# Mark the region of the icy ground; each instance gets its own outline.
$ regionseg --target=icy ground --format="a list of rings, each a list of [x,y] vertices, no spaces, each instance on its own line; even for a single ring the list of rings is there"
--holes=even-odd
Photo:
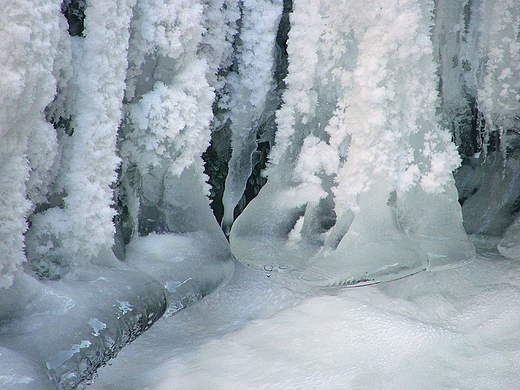
[[[270,276],[238,265],[234,278],[226,287],[177,314],[161,320],[132,344],[124,348],[111,365],[100,369],[98,378],[89,389],[172,389],[187,390],[194,389],[439,389],[515,389],[520,381],[520,264],[502,257],[492,248],[496,242],[480,241],[478,259],[460,268],[434,273],[423,273],[396,281],[371,287],[312,290],[288,275],[274,274]]]

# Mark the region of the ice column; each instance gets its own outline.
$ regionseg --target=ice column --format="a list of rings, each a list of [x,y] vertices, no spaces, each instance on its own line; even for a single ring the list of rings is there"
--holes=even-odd
[[[218,68],[229,66],[234,17],[239,17],[232,4],[226,1],[197,2],[189,0],[183,1],[154,0],[138,2],[133,20],[129,54],[128,85],[125,98],[127,115],[121,129],[121,155],[123,159],[122,183],[124,192],[121,201],[125,204],[132,226],[126,258],[128,262],[164,283],[172,298],[170,305],[179,308],[191,300],[198,300],[229,277],[233,268],[227,242],[210,209],[201,155],[209,145],[214,90],[221,82],[217,76]],[[179,296],[184,303],[176,302]]]
[[[116,154],[116,140],[122,113],[122,103],[125,86],[130,19],[135,0],[120,0],[108,3],[100,0],[89,0],[86,12],[84,41],[79,44],[76,61],[77,69],[76,81],[78,89],[73,125],[74,129],[69,172],[66,179],[67,196],[65,200],[66,209],[71,219],[72,237],[67,243],[77,258],[85,257],[90,258],[98,254],[101,248],[108,248],[112,246],[115,229],[112,220],[116,211],[111,207],[113,200],[113,191],[112,186],[116,180],[116,169],[120,161]]]
[[[435,111],[438,103],[436,70],[430,33],[432,21],[432,3],[427,1],[354,2],[344,1],[332,4],[312,5],[295,2],[288,43],[289,59],[288,88],[284,96],[284,105],[278,112],[278,130],[268,183],[235,223],[230,238],[233,253],[245,263],[264,269],[300,269],[304,280],[323,285],[336,284],[359,285],[395,279],[426,269],[444,268],[470,260],[475,255],[462,227],[462,219],[451,172],[459,163],[459,157],[448,133],[440,128]]]
[[[273,93],[273,79],[275,56],[275,41],[282,10],[282,0],[247,0],[242,2],[242,13],[240,33],[237,45],[237,72],[229,76],[232,96],[230,119],[232,135],[231,140],[232,154],[229,164],[228,174],[226,178],[223,199],[224,213],[222,221],[222,228],[227,235],[234,219],[234,210],[245,190],[247,181],[253,169],[252,156],[257,147],[257,132],[269,93]]]
[[[0,154],[0,287],[9,287],[13,280],[13,275],[25,259],[23,235],[27,228],[26,219],[31,208],[31,202],[39,202],[45,199],[52,176],[51,170],[57,151],[56,133],[50,124],[44,118],[43,110],[52,100],[55,93],[57,83],[54,72],[55,61],[60,54],[58,46],[61,38],[60,19],[60,0],[51,1],[15,2],[4,3],[0,12],[0,128],[1,149]]]
[[[65,195],[62,207],[53,207],[32,217],[32,227],[28,236],[29,254],[41,271],[53,263],[64,269],[49,271],[53,279],[69,267],[85,266],[102,251],[109,254],[115,231],[113,220],[115,213],[113,206],[113,186],[116,180],[116,171],[120,161],[116,153],[117,135],[122,113],[122,103],[125,84],[129,30],[134,0],[120,0],[109,3],[97,0],[90,0],[86,8],[84,37],[75,37],[70,40],[72,47],[72,64],[73,74],[67,85],[67,108],[72,134],[61,138],[64,149],[57,186],[62,188]]]

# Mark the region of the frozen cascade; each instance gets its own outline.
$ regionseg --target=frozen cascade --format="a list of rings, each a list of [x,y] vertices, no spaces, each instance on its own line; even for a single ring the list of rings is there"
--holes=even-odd
[[[307,301],[302,307],[276,317],[274,324],[306,324],[295,335],[302,341],[318,310],[334,313],[320,327],[356,328],[359,322],[377,324],[352,340],[385,340],[389,331],[408,329],[427,351],[431,334],[447,346],[465,332],[474,335],[451,347],[454,355],[482,339],[497,340],[500,348],[518,337],[507,318],[517,318],[520,200],[520,5],[515,0],[368,0],[242,0],[7,0],[0,11],[0,378],[0,387],[18,389],[82,388],[91,382],[99,369],[160,318],[167,318],[227,284],[234,272],[233,255],[253,270],[240,265],[229,287],[193,308],[193,327],[183,330],[188,350],[208,334],[218,338],[254,319]],[[267,169],[251,179],[267,183],[234,222],[234,213],[251,174],[258,142],[270,141]],[[419,286],[407,280],[351,292],[321,286],[374,284],[418,273],[457,267],[472,259],[476,252],[466,233],[482,246],[476,262],[456,270],[418,275]],[[207,199],[216,194],[203,170],[223,180],[224,219],[219,227]],[[233,149],[230,162],[201,159],[211,142]],[[251,333],[262,335],[262,321],[238,334],[234,348],[256,348]],[[195,361],[224,347],[232,335],[201,349]],[[334,321],[351,294],[359,294],[349,303],[352,315]],[[278,346],[278,337],[266,320],[267,346]],[[236,316],[208,319],[227,304]],[[193,376],[181,365],[181,383],[193,387]],[[407,300],[393,317],[387,309],[397,299]],[[171,323],[166,320],[159,327],[171,340]],[[359,367],[355,359],[337,356],[350,367]],[[389,350],[409,355],[399,342]],[[217,361],[240,370],[229,357]],[[506,313],[494,313],[505,298]],[[293,372],[291,360],[281,372]],[[507,362],[518,361],[516,354],[508,354]],[[369,383],[360,376],[351,383]],[[488,287],[488,275],[498,284]],[[314,380],[302,374],[302,384]]]
[[[320,284],[365,284],[394,279],[424,270],[459,265],[474,258],[474,250],[462,227],[462,217],[451,172],[460,162],[449,134],[440,129],[435,109],[437,101],[436,70],[429,33],[433,8],[430,2],[414,2],[361,5],[346,0],[322,7],[295,2],[288,42],[289,68],[284,104],[278,113],[278,132],[267,184],[236,221],[230,235],[231,249],[239,260],[261,269],[304,270],[302,278]],[[404,20],[407,24],[406,33],[400,26]],[[432,210],[447,210],[443,214]],[[302,44],[311,48],[303,51]]]
[[[219,87],[217,69],[227,66],[234,32],[232,11],[228,15],[217,12],[227,1],[185,2],[119,0],[110,4],[95,0],[46,4],[36,1],[11,1],[1,14],[7,28],[2,30],[2,42],[7,43],[1,63],[10,79],[2,78],[2,142],[2,172],[9,173],[2,182],[3,199],[2,220],[8,221],[2,234],[2,286],[10,288],[0,290],[1,333],[0,344],[14,360],[27,355],[35,365],[34,373],[51,379],[47,387],[74,388],[90,381],[98,368],[116,355],[122,347],[142,333],[166,312],[173,313],[198,300],[226,282],[234,268],[228,244],[209,207],[201,156],[209,142],[214,90]],[[35,389],[32,379],[1,374],[15,385]],[[204,34],[210,24],[216,31]],[[11,46],[25,49],[10,51]]]

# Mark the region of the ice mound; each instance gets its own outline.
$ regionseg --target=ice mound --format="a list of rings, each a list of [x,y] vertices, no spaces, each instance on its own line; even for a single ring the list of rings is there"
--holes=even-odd
[[[520,218],[517,218],[508,228],[505,233],[503,239],[499,242],[498,247],[499,252],[506,257],[516,260],[520,260]]]
[[[142,272],[124,265],[114,268],[101,267],[93,265],[89,268],[80,270],[59,281],[50,281],[40,282],[25,274],[21,273],[16,275],[13,286],[8,290],[1,291],[3,315],[1,325],[0,342],[3,347],[17,352],[22,356],[29,357],[42,375],[46,374],[48,387],[52,384],[61,389],[71,389],[91,380],[97,369],[110,359],[115,357],[122,347],[136,338],[162,316],[166,308],[166,299],[162,285]],[[38,388],[41,384],[36,385],[29,382],[28,388]]]
[[[19,390],[30,390],[36,388],[43,390],[50,390],[56,388],[49,383],[45,384],[47,380],[43,370],[34,362],[19,354],[12,350],[0,346],[0,388]]]
[[[127,263],[145,272],[162,283],[166,292],[168,305],[168,316],[209,294],[220,286],[225,285],[233,273],[234,265],[231,259],[227,245],[211,236],[200,232],[181,234],[151,234],[145,237],[138,237],[131,242],[127,248]]]

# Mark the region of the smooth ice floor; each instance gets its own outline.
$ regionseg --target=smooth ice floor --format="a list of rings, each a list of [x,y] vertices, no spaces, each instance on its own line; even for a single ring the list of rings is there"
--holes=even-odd
[[[423,273],[397,281],[375,286],[358,288],[312,289],[288,275],[267,275],[238,265],[234,278],[226,287],[176,315],[161,320],[132,344],[124,348],[112,364],[99,370],[99,376],[89,389],[177,389],[181,390],[312,389],[517,389],[520,382],[520,264],[501,257],[496,251],[480,247],[478,259],[460,268],[434,273]]]

